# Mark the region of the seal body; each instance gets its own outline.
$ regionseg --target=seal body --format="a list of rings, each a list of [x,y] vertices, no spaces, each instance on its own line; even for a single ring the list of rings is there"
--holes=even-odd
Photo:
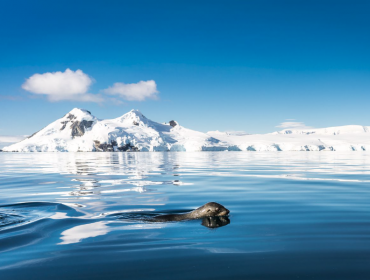
[[[184,214],[178,214],[160,215],[153,218],[154,221],[158,222],[181,221],[186,220],[199,219],[207,217],[217,217],[226,216],[228,215],[230,211],[220,204],[215,202],[210,202],[188,213]]]

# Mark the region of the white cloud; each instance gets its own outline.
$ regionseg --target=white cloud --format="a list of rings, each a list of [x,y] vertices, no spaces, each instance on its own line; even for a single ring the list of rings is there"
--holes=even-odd
[[[37,94],[42,94],[47,96],[50,101],[72,100],[77,101],[102,102],[103,100],[101,96],[88,93],[87,92],[94,80],[81,70],[73,71],[67,68],[64,73],[60,71],[54,72],[49,72],[41,74],[35,74],[28,78],[22,86],[24,90]]]
[[[277,126],[275,126],[281,128],[286,129],[310,129],[313,127],[307,126],[302,122],[283,122]]]
[[[35,74],[28,78],[22,86],[23,89],[37,95],[42,95],[47,96],[48,100],[55,102],[56,101],[68,100],[77,101],[96,102],[100,103],[107,99],[99,94],[94,94],[88,93],[89,87],[95,81],[81,70],[74,71],[67,68],[64,72],[59,71],[55,72],[49,72],[41,74]],[[115,83],[109,88],[102,90],[103,93],[116,96],[129,101],[143,101],[146,99],[157,99],[157,86],[154,80],[149,80],[131,84],[119,83]]]
[[[8,136],[0,135],[0,149],[4,147],[23,140],[28,136]]]
[[[11,143],[18,142],[26,138],[28,136],[1,136],[0,134],[0,143],[4,142],[5,143]]]
[[[229,135],[233,135],[238,136],[248,135],[250,134],[244,131],[224,131]]]
[[[113,95],[118,95],[126,100],[133,101],[143,101],[148,98],[153,99],[157,98],[156,94],[158,93],[156,84],[154,80],[150,80],[146,81],[141,81],[137,83],[128,84],[122,83],[115,83],[110,87],[102,91],[105,93]]]

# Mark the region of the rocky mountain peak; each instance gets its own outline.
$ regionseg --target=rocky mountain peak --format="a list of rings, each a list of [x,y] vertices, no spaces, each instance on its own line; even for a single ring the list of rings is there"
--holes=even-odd
[[[173,120],[172,119],[169,123],[170,126],[174,127],[178,125],[178,122],[177,122]]]

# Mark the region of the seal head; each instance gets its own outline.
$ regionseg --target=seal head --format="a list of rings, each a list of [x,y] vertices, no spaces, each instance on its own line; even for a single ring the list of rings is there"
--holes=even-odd
[[[227,216],[230,212],[230,211],[220,204],[215,202],[209,202],[204,205],[196,209],[188,214],[189,215],[194,219],[206,217],[225,216]]]

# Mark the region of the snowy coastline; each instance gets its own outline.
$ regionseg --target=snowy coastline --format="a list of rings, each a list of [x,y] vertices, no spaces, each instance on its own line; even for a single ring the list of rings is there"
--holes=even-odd
[[[132,110],[120,117],[114,119],[100,120],[86,110],[75,108],[64,116],[27,138],[15,144],[3,148],[3,152],[114,152],[137,151],[147,152],[164,151],[263,151],[370,151],[370,130],[368,126],[353,125],[316,129],[294,130],[284,130],[277,132],[265,134],[231,134],[226,132],[212,131],[205,133],[196,131],[183,127],[174,120],[167,123],[158,123],[146,118],[139,110]]]

